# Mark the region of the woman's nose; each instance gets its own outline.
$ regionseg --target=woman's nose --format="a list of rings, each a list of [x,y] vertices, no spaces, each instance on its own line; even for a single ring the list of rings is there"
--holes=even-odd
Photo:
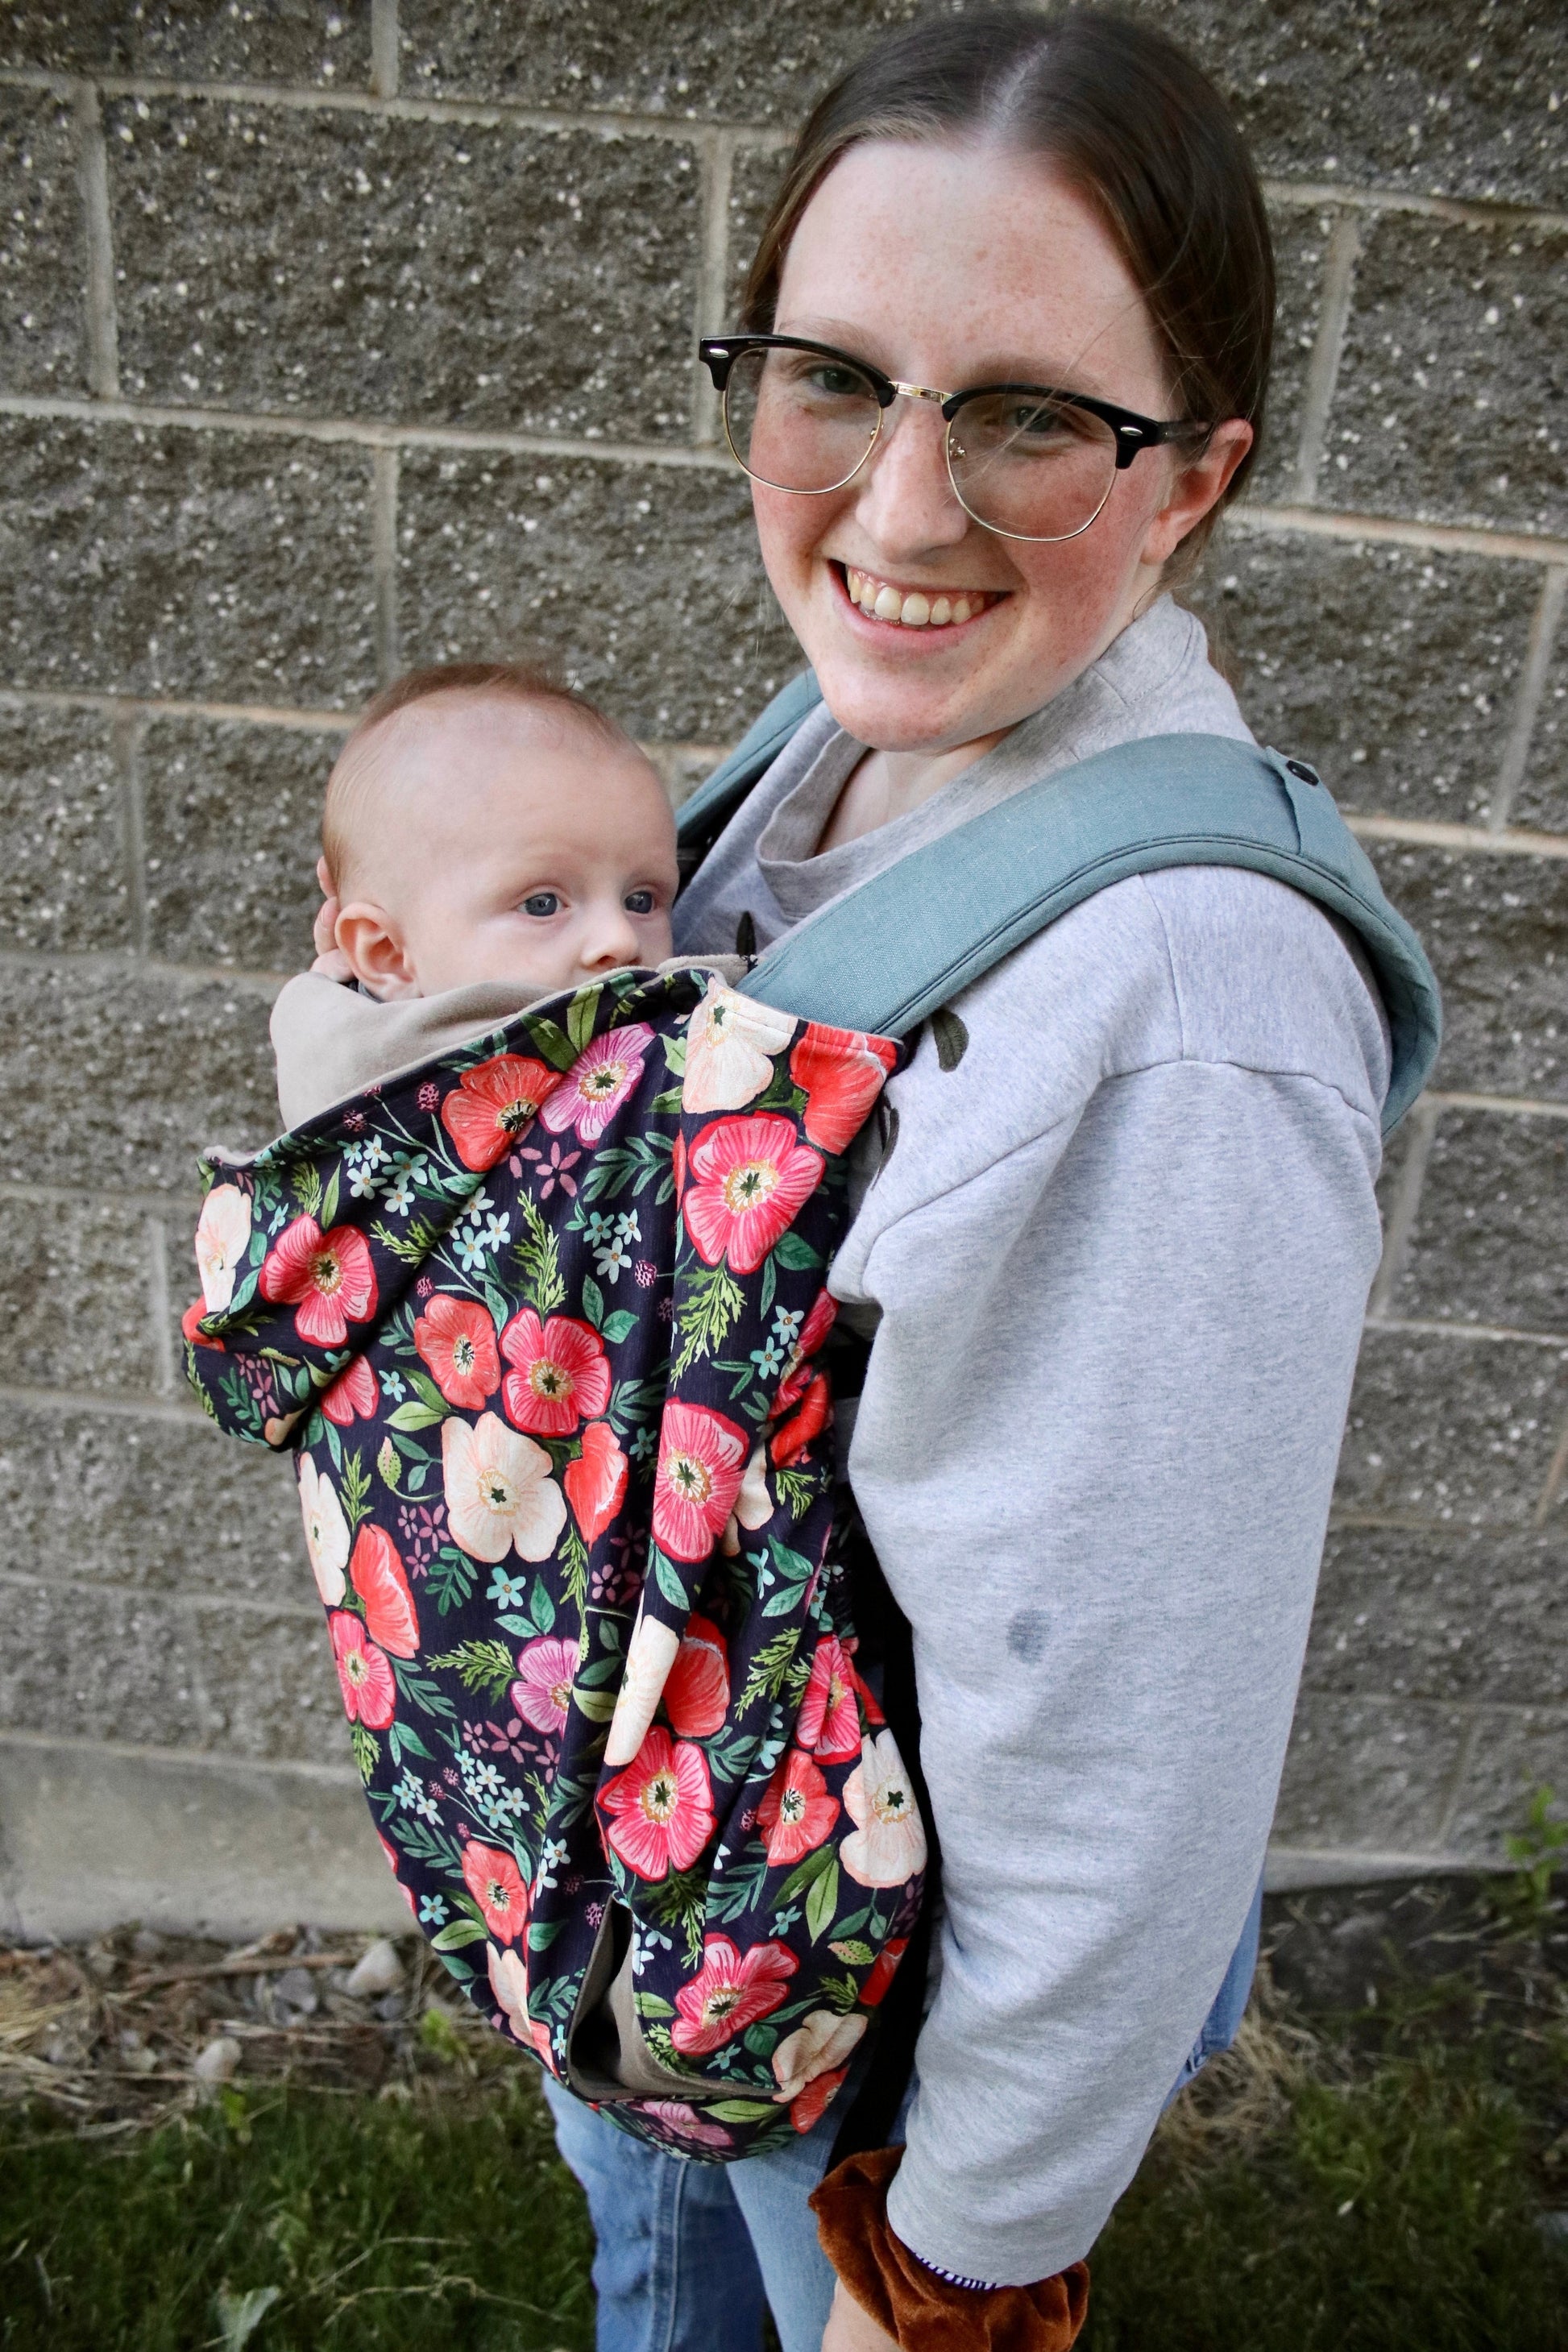
[[[880,441],[868,466],[857,499],[856,519],[885,556],[911,558],[930,550],[951,547],[962,541],[973,524],[954,495],[946,462],[946,424],[935,404],[900,398],[885,416]]]

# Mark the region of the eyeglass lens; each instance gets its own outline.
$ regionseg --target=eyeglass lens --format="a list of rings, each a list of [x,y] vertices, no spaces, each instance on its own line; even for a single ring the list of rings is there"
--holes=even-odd
[[[1031,392],[990,394],[964,404],[948,428],[949,463],[955,492],[973,519],[1008,535],[1045,541],[1074,536],[1097,516],[1114,482],[1117,450],[1111,427],[1090,412]],[[863,464],[883,426],[883,415],[869,380],[847,362],[821,352],[759,348],[736,355],[723,403],[727,435],[735,457],[752,477],[784,490],[821,493],[845,485]]]

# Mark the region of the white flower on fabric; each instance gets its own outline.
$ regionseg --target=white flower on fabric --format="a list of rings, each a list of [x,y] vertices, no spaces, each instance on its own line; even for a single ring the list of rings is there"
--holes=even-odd
[[[809,2013],[800,2027],[779,2044],[773,2056],[773,2069],[781,2088],[775,2095],[779,2104],[792,2101],[816,2076],[844,2064],[866,2031],[868,2021],[864,2012],[840,2016],[824,2010]]]
[[[773,1514],[774,1503],[766,1482],[766,1448],[759,1444],[751,1455],[736,1499],[735,1506],[722,1539],[724,1553],[733,1558],[740,1550],[739,1527],[753,1532],[765,1525]]]
[[[342,1507],[329,1477],[319,1472],[310,1454],[300,1455],[298,1476],[308,1550],[320,1597],[326,1607],[335,1608],[342,1601],[346,1588],[345,1570],[350,1550],[350,1534]]]
[[[596,1270],[600,1276],[614,1285],[617,1283],[620,1272],[631,1263],[631,1255],[624,1237],[617,1234],[602,1248],[595,1252],[595,1260]]]
[[[916,1800],[891,1731],[861,1740],[861,1761],[844,1786],[843,1804],[858,1826],[839,1848],[843,1867],[858,1884],[874,1887],[900,1886],[924,1868],[927,1856],[926,1842]]]
[[[605,1764],[616,1767],[628,1765],[637,1758],[658,1705],[668,1677],[680,1646],[680,1635],[662,1622],[639,1614],[628,1649],[626,1664],[605,1752]]]
[[[473,1427],[454,1415],[442,1425],[443,1479],[449,1527],[454,1541],[474,1559],[494,1565],[512,1548],[525,1560],[541,1561],[551,1556],[566,1518],[565,1497],[552,1477],[550,1456],[528,1436],[509,1428],[496,1414],[486,1412]]]
[[[226,1310],[231,1302],[237,1272],[248,1247],[252,1228],[252,1208],[249,1197],[235,1186],[217,1186],[207,1194],[196,1230],[195,1248],[207,1313]]]
[[[683,1110],[697,1113],[739,1109],[752,1102],[770,1083],[773,1076],[773,1055],[782,1051],[795,1031],[795,1018],[738,993],[714,980],[690,1018],[682,1097]]]

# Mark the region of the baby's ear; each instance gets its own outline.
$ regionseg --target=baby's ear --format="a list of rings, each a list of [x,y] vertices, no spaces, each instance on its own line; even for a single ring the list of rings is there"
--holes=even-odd
[[[347,959],[355,979],[374,996],[384,1000],[418,993],[416,977],[410,958],[389,914],[376,903],[356,898],[339,910],[334,929],[335,944]]]

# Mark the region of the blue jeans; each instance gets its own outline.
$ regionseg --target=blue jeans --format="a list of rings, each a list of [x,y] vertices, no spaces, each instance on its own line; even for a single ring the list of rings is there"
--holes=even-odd
[[[825,2172],[845,2110],[859,2087],[856,2070],[813,2131],[776,2153],[722,2167],[695,2162],[634,2140],[545,2077],[561,2155],[585,2191],[597,2239],[594,2280],[598,2294],[597,2352],[758,2352],[764,2291],[784,2352],[818,2352],[836,2283],[806,2200]],[[1169,2096],[1172,2101],[1211,2056],[1232,2042],[1245,2010],[1258,1958],[1262,1903],[1261,1882],[1241,1937],[1212,2009]],[[892,2135],[901,2141],[912,2085]]]

